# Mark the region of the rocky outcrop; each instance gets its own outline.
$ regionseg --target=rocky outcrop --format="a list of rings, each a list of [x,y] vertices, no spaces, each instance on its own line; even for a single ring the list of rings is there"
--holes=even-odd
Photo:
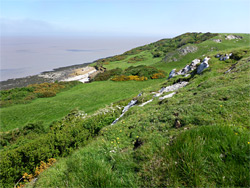
[[[200,59],[195,59],[190,63],[192,64],[187,65],[182,69],[180,71],[176,72],[176,69],[173,69],[170,73],[168,79],[169,79],[175,76],[180,75],[187,75],[188,72],[189,74],[189,72],[194,70],[195,69],[196,69],[197,64],[201,63],[200,62]]]
[[[201,64],[198,66],[197,70],[197,74],[201,74],[202,73],[204,69],[208,68],[209,66],[208,61],[211,59],[209,57],[205,57]]]
[[[179,55],[183,55],[182,56],[189,54],[187,53],[192,53],[197,51],[198,48],[195,46],[184,46],[186,47],[182,47],[176,50],[181,54]]]
[[[166,92],[170,92],[175,91],[187,85],[189,83],[184,81],[182,82],[181,82],[174,84],[170,86],[164,87],[159,90],[158,93],[155,94],[154,97],[158,97],[162,95],[162,94]]]
[[[120,118],[122,118],[127,111],[132,107],[135,105],[136,105],[136,104],[138,100],[135,99],[131,100],[127,106],[126,105],[122,111],[122,115],[121,113],[120,117],[119,117],[110,125],[113,125],[118,122]],[[140,97],[142,94],[141,93],[136,97]]]
[[[79,81],[83,83],[89,82],[89,78],[91,74],[95,73],[97,70],[93,67],[87,67],[83,68],[75,70],[75,73],[71,74],[69,78],[62,80],[63,81]]]
[[[229,54],[223,54],[225,55],[219,54],[215,55],[216,58],[219,58],[220,61],[224,61],[228,59],[230,59],[230,57],[234,54],[231,53]]]
[[[192,45],[188,45],[188,46],[181,47],[177,49],[173,52],[168,52],[165,56],[164,61],[167,62],[174,62],[178,61],[180,56],[184,56],[190,53],[196,52],[198,49],[198,47]]]
[[[243,37],[242,36],[232,35],[229,35],[225,36],[226,41],[227,40],[238,39],[242,39]]]
[[[163,100],[164,99],[174,97],[172,96],[176,94],[176,92],[172,92],[174,93],[171,93],[162,97],[159,98],[159,100]]]
[[[172,77],[176,76],[176,69],[173,69],[170,73],[168,79],[172,78]]]
[[[161,88],[158,92],[158,93],[155,94],[151,100],[145,102],[138,106],[142,107],[149,103],[153,101],[153,98],[158,97],[162,95],[163,93],[168,92],[175,91],[187,85],[189,83],[187,82],[181,82],[174,84],[170,86]],[[138,100],[134,99],[130,101],[128,105],[123,108],[122,113],[111,125],[113,125],[119,121],[129,109],[137,104]],[[171,98],[172,96],[176,94],[176,92],[174,92],[159,98],[159,100],[162,100],[167,98]],[[143,94],[141,93],[136,97],[139,97]]]
[[[213,39],[211,40],[217,43],[221,43],[223,41],[220,39]]]

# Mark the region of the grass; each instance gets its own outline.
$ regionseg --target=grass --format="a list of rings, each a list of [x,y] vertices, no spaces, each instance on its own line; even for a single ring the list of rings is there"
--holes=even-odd
[[[210,67],[201,75],[197,75],[190,80],[190,84],[181,90],[172,98],[166,99],[161,102],[157,100],[143,107],[134,107],[115,125],[106,127],[101,130],[98,137],[89,145],[78,150],[71,156],[58,160],[57,164],[41,174],[37,182],[28,186],[33,187],[133,187],[222,187],[248,187],[250,179],[249,157],[250,145],[249,135],[250,131],[249,120],[249,96],[249,75],[250,71],[248,63],[249,53],[243,59],[239,61],[235,70],[228,74],[223,74],[234,62],[222,62],[215,58],[210,59]],[[181,128],[174,127],[177,119],[181,124]]]
[[[177,62],[166,63],[158,58],[153,62],[152,49],[148,48],[142,52],[128,56],[127,59],[117,62],[111,62],[105,66],[109,68],[115,68],[119,64],[120,68],[124,69],[131,65],[135,66],[139,64],[130,64],[125,61],[134,56],[144,56],[146,60],[138,63],[160,68],[168,72],[174,68],[180,69],[196,58],[203,58],[203,55],[210,56],[209,67],[202,74],[186,78],[190,82],[187,86],[179,90],[173,97],[160,101],[154,98],[153,102],[142,107],[136,106],[130,109],[116,125],[100,124],[96,121],[94,126],[89,120],[89,126],[95,127],[95,137],[88,140],[87,145],[78,149],[70,155],[58,158],[56,164],[40,174],[37,181],[27,185],[27,187],[220,187],[249,187],[250,178],[249,173],[250,169],[249,164],[250,141],[249,108],[250,103],[249,96],[249,78],[250,73],[249,60],[250,55],[249,42],[249,34],[240,34],[244,38],[238,42],[234,40],[230,41],[224,39],[224,34],[220,34],[213,38],[222,38],[222,43],[216,43],[210,40],[197,44],[198,51],[181,57]],[[61,118],[74,108],[78,108],[88,113],[92,113],[110,103],[120,100],[135,97],[140,91],[144,92],[140,99],[140,103],[151,98],[151,92],[159,90],[162,86],[170,85],[182,76],[168,80],[153,80],[142,82],[116,82],[106,81],[80,85],[59,94],[55,97],[46,99],[36,99],[32,103],[24,105],[17,105],[1,109],[1,115],[10,126],[1,127],[5,131],[10,130],[15,127],[20,127],[30,121],[45,120],[46,125],[53,121]],[[66,125],[75,135],[73,126],[85,126],[74,116],[68,116],[61,121],[55,122],[55,127],[58,128],[56,139],[59,143],[64,142],[58,131]],[[229,53],[233,51],[244,55],[240,61],[233,60],[220,61],[213,56],[218,53]],[[15,143],[20,145],[24,141],[25,146],[29,147],[29,135],[23,135],[20,139],[7,146],[5,150],[11,149],[15,150]],[[237,62],[236,68],[227,74],[223,73]],[[176,127],[176,121],[180,124]]]
[[[84,84],[78,85],[68,91],[62,92],[51,98],[47,98],[37,99],[28,104],[20,104],[0,109],[1,117],[1,131],[8,131],[12,129],[22,127],[28,123],[33,123],[39,121],[43,121],[47,126],[53,121],[59,120],[66,115],[72,110],[77,108],[86,112],[87,113],[91,113],[95,111],[100,108],[104,108],[105,106],[117,101],[127,98],[135,97],[142,89],[147,87],[164,81],[161,79],[156,80],[152,80],[144,82],[129,81],[127,82],[114,82],[110,81],[102,82],[95,82],[88,84]]]

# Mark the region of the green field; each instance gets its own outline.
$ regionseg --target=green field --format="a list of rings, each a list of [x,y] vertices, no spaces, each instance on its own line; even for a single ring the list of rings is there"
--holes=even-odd
[[[134,49],[123,54],[95,62],[92,66],[103,66],[110,70],[118,67],[124,70],[131,66],[145,65],[155,67],[168,73],[174,68],[180,69],[196,58],[202,59],[206,56],[210,56],[209,67],[199,75],[194,71],[190,77],[178,76],[171,79],[159,79],[143,81],[95,81],[88,84],[79,84],[68,90],[60,92],[54,97],[36,99],[27,104],[17,104],[7,107],[1,108],[1,141],[0,181],[2,187],[13,187],[25,172],[31,175],[36,173],[41,161],[47,162],[51,158],[56,158],[57,162],[39,175],[37,180],[25,185],[29,188],[44,187],[249,187],[250,178],[249,174],[250,130],[249,119],[250,63],[250,34],[234,34],[244,37],[238,40],[224,40],[225,34],[206,34],[188,33],[172,39],[167,39]],[[142,96],[138,98],[139,103],[144,102],[152,98],[152,91],[158,91],[161,87],[171,85],[182,80],[190,82],[187,86],[178,90],[173,97],[161,101],[157,98],[143,107],[136,106],[130,109],[114,126],[110,124],[121,114],[121,109],[116,108],[111,111],[110,103],[125,105],[142,91]],[[191,45],[196,46],[198,50],[181,56],[178,49]],[[233,53],[232,58],[225,61],[221,61],[213,56],[217,54]],[[168,62],[164,60],[170,52],[178,61]],[[132,59],[144,59],[134,63],[127,63]],[[216,43],[210,39],[221,39],[223,43]],[[81,111],[88,113],[88,117],[81,117]],[[224,73],[232,67],[231,73]],[[104,107],[107,112],[100,112]],[[158,53],[162,56],[152,57]]]
[[[250,102],[247,94],[249,90],[249,61],[247,57],[239,63],[235,72],[227,75],[223,74],[233,63],[219,61],[214,58],[210,61],[211,69],[191,80],[189,85],[179,91],[177,95],[160,103],[157,99],[151,104],[141,107],[134,107],[120,122],[113,126],[107,126],[101,130],[97,139],[87,146],[80,149],[71,156],[60,159],[58,163],[41,175],[35,185],[30,183],[30,187],[67,187],[67,185],[85,187],[169,187],[185,186],[189,187],[218,186],[229,187],[234,186],[245,187],[249,185],[249,167],[248,163],[250,146],[249,133],[250,128],[249,123],[248,109]],[[182,127],[178,129],[174,126],[177,118]],[[136,143],[141,143],[136,149]]]
[[[83,111],[87,113],[91,113],[95,111],[100,108],[104,108],[105,106],[117,101],[137,96],[143,89],[151,85],[158,84],[164,80],[148,80],[150,81],[135,82],[137,81],[119,82],[106,81],[102,82],[95,82],[88,84],[80,84],[69,90],[58,94],[54,97],[50,98],[45,98],[37,99],[28,104],[20,104],[0,109],[1,117],[1,131],[8,131],[12,129],[22,127],[28,123],[33,123],[39,121],[43,121],[47,126],[52,122],[60,119],[76,108]]]

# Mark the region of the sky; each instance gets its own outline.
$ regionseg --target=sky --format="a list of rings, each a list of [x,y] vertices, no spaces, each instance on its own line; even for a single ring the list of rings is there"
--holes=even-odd
[[[175,36],[187,32],[208,32],[231,33],[250,33],[250,0],[0,0],[0,16],[1,36],[38,36],[58,35],[103,36],[149,36],[158,37]]]

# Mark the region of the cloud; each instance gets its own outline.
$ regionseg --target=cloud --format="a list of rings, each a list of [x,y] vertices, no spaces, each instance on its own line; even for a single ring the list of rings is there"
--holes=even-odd
[[[53,24],[43,21],[39,20],[25,19],[16,19],[0,18],[0,24],[1,30],[3,35],[7,35],[18,34],[22,35],[26,34],[33,35],[45,33],[52,33],[60,31],[60,28],[57,26]]]

